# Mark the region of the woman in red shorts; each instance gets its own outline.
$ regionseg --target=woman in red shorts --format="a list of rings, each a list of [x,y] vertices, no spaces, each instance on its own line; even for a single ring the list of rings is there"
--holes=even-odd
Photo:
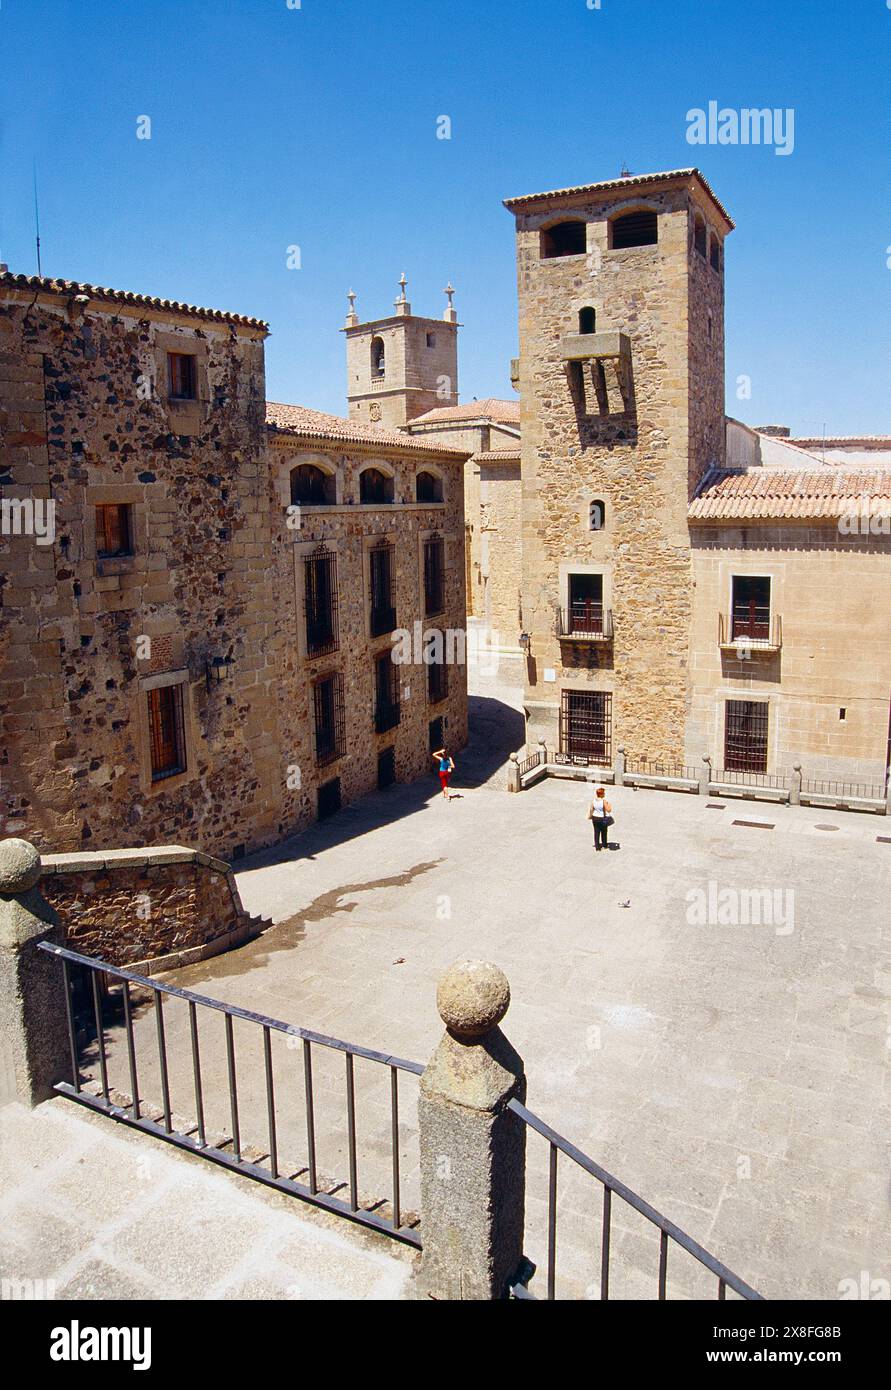
[[[445,749],[441,748],[432,754],[433,760],[438,765],[439,777],[443,795],[446,800],[450,800],[449,787],[449,781],[455,766],[454,762]]]

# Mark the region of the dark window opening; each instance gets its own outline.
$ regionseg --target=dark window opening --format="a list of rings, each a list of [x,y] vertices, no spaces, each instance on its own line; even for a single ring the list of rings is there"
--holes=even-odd
[[[611,707],[612,697],[610,692],[562,691],[560,718],[560,752],[606,765],[611,762]]]
[[[173,400],[195,400],[197,396],[197,380],[196,359],[193,355],[178,353],[168,353],[169,397]]]
[[[337,813],[342,808],[341,784],[339,778],[334,778],[319,787],[317,795],[317,815],[319,820],[324,820]]]
[[[603,529],[605,525],[605,501],[597,499],[589,502],[589,529],[592,531],[599,531]]]
[[[767,772],[768,705],[766,701],[741,701],[731,700],[726,702],[725,719],[725,748],[724,763],[726,769],[762,773]]]
[[[603,632],[604,613],[603,606],[603,576],[599,574],[575,574],[569,576],[568,592],[569,604],[569,632],[598,634]]]
[[[375,378],[383,378],[385,375],[385,348],[383,340],[378,337],[372,338],[371,349],[371,375]]]
[[[732,621],[731,640],[746,639],[765,642],[770,638],[770,609],[771,581],[769,577],[734,576],[732,588]]]
[[[586,252],[586,222],[574,220],[557,224],[541,231],[540,253],[542,258],[553,258],[581,254]]]
[[[651,211],[639,211],[625,214],[614,219],[610,225],[610,245],[612,249],[619,249],[657,244],[658,240],[658,215]]]
[[[432,537],[424,541],[424,616],[435,616],[444,610],[444,543],[441,537]]]
[[[428,703],[432,704],[439,703],[447,697],[448,691],[448,667],[443,653],[442,658],[438,661],[433,662],[427,666],[427,695]]]
[[[379,751],[377,763],[377,784],[379,789],[387,788],[396,783],[395,749],[392,745]]]
[[[839,720],[844,721],[846,720],[846,707],[840,707],[839,710]]]
[[[712,234],[710,249],[710,264],[714,270],[720,271],[721,267],[721,247],[717,238]]]
[[[583,308],[579,312],[579,334],[593,334],[596,330],[596,310],[592,307],[588,306]]]
[[[377,637],[393,631],[396,626],[396,611],[393,600],[392,571],[393,545],[386,541],[381,541],[370,552],[370,579],[371,599],[370,628],[372,637]]]
[[[176,684],[147,691],[152,781],[158,781],[185,771],[186,767],[182,691],[182,685]]]
[[[394,500],[394,479],[376,468],[367,468],[360,475],[359,483],[360,487],[360,503],[371,505],[391,504]]]
[[[436,337],[435,333],[429,332],[426,335],[426,346],[429,348],[435,348],[436,344]]]
[[[444,716],[440,716],[430,721],[428,727],[428,747],[431,754],[436,752],[444,746]]]
[[[441,479],[432,473],[425,471],[420,471],[416,477],[416,500],[421,503],[430,503],[441,502],[443,499]]]
[[[707,254],[707,231],[705,221],[697,216],[694,223],[694,246],[697,252],[705,258]]]
[[[343,685],[342,677],[338,672],[318,681],[313,687],[316,760],[319,766],[327,765],[342,756],[345,750],[345,727]]]
[[[132,509],[131,504],[102,504],[95,508],[96,526],[96,553],[98,558],[108,558],[130,556],[134,553],[133,544]]]
[[[290,492],[292,505],[314,506],[336,504],[336,481],[334,475],[327,473],[316,465],[305,464],[295,467],[290,474]]]
[[[304,564],[307,655],[314,656],[328,654],[339,649],[336,557],[334,553],[321,548],[306,558]]]
[[[397,726],[400,721],[400,687],[399,682],[400,668],[393,660],[391,651],[375,658],[375,728],[377,733],[383,733]]]

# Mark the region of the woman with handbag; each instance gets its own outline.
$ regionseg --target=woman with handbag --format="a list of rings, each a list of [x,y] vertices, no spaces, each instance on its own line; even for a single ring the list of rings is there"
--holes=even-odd
[[[614,823],[611,814],[611,805],[605,799],[605,788],[599,786],[595,791],[595,796],[588,813],[588,819],[592,821],[594,832],[594,846],[597,853],[602,848],[609,848],[607,835],[609,826]]]

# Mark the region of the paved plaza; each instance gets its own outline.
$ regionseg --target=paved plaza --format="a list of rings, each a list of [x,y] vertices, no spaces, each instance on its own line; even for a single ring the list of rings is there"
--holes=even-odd
[[[239,865],[238,884],[248,910],[272,916],[275,926],[239,951],[170,974],[170,982],[326,1034],[423,1063],[441,1034],[434,1003],[437,980],[458,956],[490,958],[508,974],[514,997],[503,1028],[526,1062],[530,1108],[769,1297],[837,1298],[847,1284],[891,1280],[889,1027],[891,846],[883,818],[623,788],[614,792],[614,849],[595,856],[585,814],[590,789],[580,782],[551,779],[517,796],[503,790],[504,750],[520,743],[515,691],[478,681],[474,745],[458,758],[453,800],[444,803],[433,779],[371,795],[310,832]],[[558,1295],[597,1297],[601,1195],[599,1185],[560,1160]],[[360,1187],[365,1200],[390,1196],[387,1072],[360,1062],[357,1066]],[[640,1218],[615,1203],[615,1296],[654,1296],[659,1240]],[[318,1054],[316,1085],[320,1168],[336,1182],[346,1178],[343,1057]],[[300,1055],[276,1039],[275,1069],[286,1165],[298,1172],[305,1163]],[[246,1025],[236,1025],[243,1135],[262,1146],[266,1123],[261,1049]],[[227,1104],[222,1020],[215,1014],[201,1035],[210,1124],[226,1130]],[[545,1252],[546,1151],[541,1139],[529,1135],[528,1253],[541,1267]],[[174,1109],[189,1113],[191,1091],[186,1012],[174,1002],[166,1009]],[[405,1209],[417,1201],[416,1081],[404,1078],[401,1141]],[[157,1099],[153,1018],[147,1009],[138,1019],[142,1092]],[[713,1283],[695,1277],[685,1255],[671,1255],[669,1291],[713,1297]],[[119,1030],[111,1039],[111,1075],[126,1090],[125,1050]],[[390,1282],[374,1268],[368,1287],[398,1292],[407,1265],[402,1256]],[[341,1239],[385,1244],[340,1222]]]

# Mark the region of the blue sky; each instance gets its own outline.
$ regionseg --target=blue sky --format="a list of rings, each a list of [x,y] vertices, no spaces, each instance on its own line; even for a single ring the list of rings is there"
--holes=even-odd
[[[0,255],[15,271],[35,272],[32,161],[38,163],[44,272],[268,317],[268,396],[344,413],[344,292],[353,285],[362,318],[388,314],[404,269],[414,311],[439,316],[448,278],[458,289],[460,397],[511,396],[508,359],[517,352],[513,222],[500,203],[506,196],[617,176],[624,161],[636,173],[698,164],[738,224],[727,246],[727,410],[751,423],[788,422],[797,433],[891,433],[889,118],[891,11],[887,0],[605,0],[465,0],[309,0],[293,11],[284,0],[1,0],[3,85],[0,103]],[[787,158],[764,146],[687,144],[687,111],[713,100],[723,107],[795,109],[795,147]],[[751,376],[752,400],[737,400],[737,377]],[[152,139],[136,139],[137,117],[151,116]],[[440,115],[452,119],[452,139],[435,138]],[[302,269],[286,269],[290,245],[300,246]]]

